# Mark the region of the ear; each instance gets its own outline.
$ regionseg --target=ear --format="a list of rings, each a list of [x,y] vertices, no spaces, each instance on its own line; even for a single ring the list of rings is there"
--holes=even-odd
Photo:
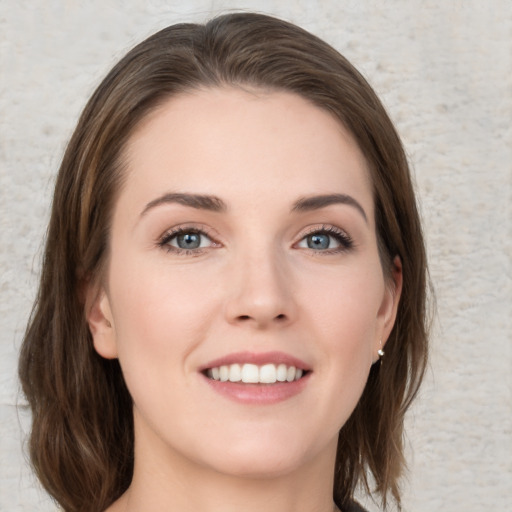
[[[103,287],[91,286],[87,289],[86,296],[86,315],[87,321],[93,340],[94,347],[98,354],[107,359],[112,359],[117,358],[117,343],[114,324],[108,296]]]
[[[391,275],[386,284],[386,287],[382,303],[378,313],[379,320],[378,325],[373,353],[374,355],[373,361],[375,362],[380,358],[378,351],[383,349],[386,342],[394,326],[396,318],[402,290],[403,279],[402,264],[399,256],[395,256],[392,264]]]

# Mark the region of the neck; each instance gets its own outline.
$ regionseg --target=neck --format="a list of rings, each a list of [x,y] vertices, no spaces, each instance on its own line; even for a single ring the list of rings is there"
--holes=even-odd
[[[331,449],[297,467],[279,474],[269,475],[239,475],[227,474],[197,463],[168,450],[153,450],[144,443],[136,443],[134,476],[129,489],[109,510],[109,512],[139,512],[144,509],[159,512],[174,510],[183,512],[258,512],[332,512],[336,510],[332,497],[335,450],[335,441]]]
[[[332,512],[336,510],[333,502],[331,489],[321,489],[316,483],[306,482],[301,486],[297,478],[279,478],[260,480],[245,478],[236,478],[216,477],[200,478],[196,476],[192,484],[188,483],[184,485],[184,479],[166,480],[165,484],[154,480],[150,482],[140,480],[132,485],[126,495],[124,512],[132,512],[144,510],[151,510],[155,512],[174,510],[185,512],[238,512],[242,510],[246,512],[322,512]]]

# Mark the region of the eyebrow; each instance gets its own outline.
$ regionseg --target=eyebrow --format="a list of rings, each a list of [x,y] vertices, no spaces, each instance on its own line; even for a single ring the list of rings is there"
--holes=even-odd
[[[365,211],[359,202],[351,196],[344,194],[329,194],[325,195],[316,195],[302,198],[296,201],[292,207],[292,211],[300,212],[317,210],[334,204],[343,204],[351,206],[357,209],[367,224],[368,219]]]
[[[219,198],[215,196],[185,193],[167,193],[149,202],[141,213],[141,217],[145,215],[150,210],[163,204],[176,203],[193,208],[198,209],[219,212],[225,211],[227,208],[226,204]]]
[[[141,218],[150,210],[160,205],[164,204],[175,203],[194,208],[216,212],[222,212],[227,210],[227,206],[225,202],[216,196],[208,195],[185,193],[167,193],[148,203],[141,213]],[[317,195],[301,198],[293,204],[292,211],[301,212],[317,210],[335,204],[345,204],[356,208],[367,223],[368,221],[365,211],[358,201],[346,194],[326,194],[324,195]]]

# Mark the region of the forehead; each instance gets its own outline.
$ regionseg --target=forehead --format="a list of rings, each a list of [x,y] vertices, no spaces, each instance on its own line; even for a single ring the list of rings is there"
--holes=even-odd
[[[273,193],[283,200],[295,200],[297,195],[321,194],[335,192],[356,194],[363,201],[372,201],[370,176],[364,156],[351,135],[334,116],[294,93],[230,88],[196,90],[173,97],[160,106],[142,121],[130,138],[125,153],[128,174],[125,184],[128,194],[131,189],[139,195],[153,195],[168,191],[180,191],[220,195],[243,191],[259,197]]]

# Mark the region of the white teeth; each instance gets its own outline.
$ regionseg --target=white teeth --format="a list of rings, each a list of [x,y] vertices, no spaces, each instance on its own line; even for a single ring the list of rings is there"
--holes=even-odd
[[[276,380],[280,382],[284,382],[286,381],[287,373],[287,368],[285,364],[279,364],[277,368]]]
[[[276,381],[276,368],[274,364],[266,364],[260,368],[259,375],[259,381],[262,383],[275,383]]]
[[[251,364],[244,364],[242,367],[242,382],[247,383],[259,383],[259,370],[257,365]]]
[[[232,382],[238,382],[242,380],[242,370],[239,364],[234,364],[230,366],[229,377],[229,381]]]
[[[206,373],[208,377],[214,380],[225,382],[229,381],[232,382],[255,383],[272,384],[278,382],[291,382],[300,379],[303,375],[303,370],[294,366],[288,366],[284,364],[274,365],[276,364],[267,364],[260,366],[253,364],[234,364],[230,365],[225,365],[208,369]]]
[[[219,368],[219,374],[221,383],[229,380],[229,376],[230,370],[228,366],[227,366],[224,365]]]

